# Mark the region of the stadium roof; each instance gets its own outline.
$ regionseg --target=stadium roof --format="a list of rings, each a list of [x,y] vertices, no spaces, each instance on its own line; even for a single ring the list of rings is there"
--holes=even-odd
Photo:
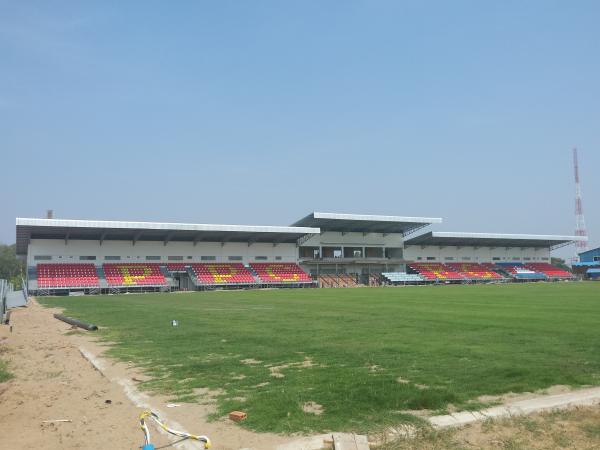
[[[347,214],[314,212],[294,223],[293,226],[300,226],[317,227],[324,231],[356,232],[397,233],[401,233],[405,234],[416,229],[435,223],[442,223],[442,218],[403,217],[399,216],[367,215]]]
[[[25,256],[30,239],[68,239],[100,240],[161,241],[166,243],[170,241],[206,242],[243,242],[294,243],[301,237],[308,234],[317,234],[321,231],[317,228],[303,227],[193,224],[142,222],[77,220],[24,218],[16,218],[17,254]]]
[[[527,247],[552,248],[569,244],[575,241],[585,240],[586,239],[578,236],[539,235],[519,234],[474,233],[459,232],[428,232],[405,240],[405,245],[423,245],[446,246],[515,247]]]

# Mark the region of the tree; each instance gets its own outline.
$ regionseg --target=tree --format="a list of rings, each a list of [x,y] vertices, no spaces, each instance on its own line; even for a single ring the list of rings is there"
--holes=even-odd
[[[15,288],[20,288],[21,284],[21,278],[24,277],[25,266],[24,262],[18,259],[16,255],[16,244],[8,245],[0,244],[0,279],[5,279],[11,282],[15,285]]]
[[[561,258],[555,257],[551,257],[551,263],[552,265],[560,268],[567,271],[571,271],[571,268],[567,265],[565,260]]]

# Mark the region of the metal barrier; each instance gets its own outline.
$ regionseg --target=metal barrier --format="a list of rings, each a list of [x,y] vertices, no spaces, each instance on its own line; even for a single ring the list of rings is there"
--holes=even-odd
[[[4,323],[7,309],[7,297],[9,293],[13,291],[13,285],[6,280],[0,279],[0,315],[1,323]]]

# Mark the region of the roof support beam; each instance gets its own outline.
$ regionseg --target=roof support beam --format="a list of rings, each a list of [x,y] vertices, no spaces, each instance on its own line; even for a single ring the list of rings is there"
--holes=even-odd
[[[194,247],[198,244],[197,243],[202,241],[202,233],[198,233],[194,236],[193,241],[193,245]]]
[[[140,239],[143,233],[143,231],[139,230],[141,231],[136,232],[133,237],[132,240],[132,245],[135,246],[136,242]]]
[[[64,242],[65,240],[65,245],[68,245],[68,242],[70,238],[70,231],[68,231],[65,235]]]
[[[104,231],[101,235],[99,241],[99,242],[100,247],[103,243],[106,237],[108,232],[106,231]]]
[[[165,237],[163,245],[166,246],[168,242],[172,239],[175,234],[174,232],[169,232]]]

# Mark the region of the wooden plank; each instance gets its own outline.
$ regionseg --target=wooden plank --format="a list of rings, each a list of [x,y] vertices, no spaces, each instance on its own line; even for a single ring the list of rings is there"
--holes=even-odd
[[[334,446],[334,450],[369,450],[369,448],[367,436],[362,435],[350,434],[335,433],[332,435]]]

